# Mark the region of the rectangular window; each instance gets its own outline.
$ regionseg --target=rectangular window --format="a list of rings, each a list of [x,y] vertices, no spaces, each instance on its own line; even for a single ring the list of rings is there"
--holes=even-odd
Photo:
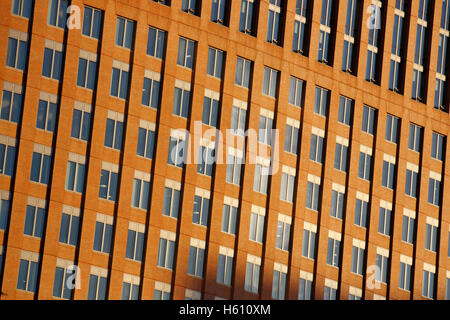
[[[212,0],[211,15],[211,21],[222,25],[226,25],[227,24],[226,17],[227,12],[229,9],[227,7],[227,0]]]
[[[358,2],[357,0],[347,0],[347,9],[346,18],[344,39],[343,46],[343,50],[342,65],[341,70],[352,74],[355,66],[354,56],[355,48],[354,50],[355,42],[355,27],[357,18]]]
[[[407,242],[405,243],[413,244],[414,235],[415,231],[415,213],[412,211],[405,209],[404,209],[402,225],[402,241]]]
[[[213,166],[215,162],[215,148],[214,150],[215,145],[214,142],[209,142],[207,146],[200,146],[199,151],[197,170],[197,174],[198,173],[211,177],[212,175],[213,170]]]
[[[340,250],[341,238],[340,234],[335,234],[330,232],[329,235],[328,239],[327,258],[327,264],[331,266],[338,267],[339,267]]]
[[[121,299],[124,300],[139,300],[140,282],[140,278],[132,275],[124,274],[123,279],[122,291],[122,295]]]
[[[245,163],[242,150],[232,149],[234,148],[228,148],[227,161],[226,182],[234,184],[238,186],[240,185],[242,164],[243,165]]]
[[[264,67],[263,84],[263,89],[262,91],[264,95],[267,95],[271,97],[276,98],[277,94],[278,85],[279,71],[272,69],[268,67]]]
[[[295,168],[288,167],[283,165],[283,170],[281,178],[280,197],[281,200],[286,201],[292,203],[293,201],[296,172]]]
[[[8,225],[9,219],[10,202],[9,197],[10,197],[9,192],[0,190],[0,231],[5,231]],[[0,273],[1,271],[1,262],[0,264]]]
[[[101,35],[102,26],[103,20],[103,11],[92,7],[84,6],[84,12],[83,21],[82,34],[91,38],[99,40]]]
[[[229,233],[227,234],[235,235],[236,233],[236,226],[238,211],[238,204],[239,206],[238,200],[226,197],[225,196],[224,201],[222,217],[222,223],[221,228],[222,232]]]
[[[48,15],[48,19],[47,23],[50,25],[63,29],[67,28],[66,27],[67,17],[67,10],[69,6],[69,1],[67,0],[50,0],[49,7]]]
[[[197,239],[191,238],[189,250],[188,269],[187,273],[190,275],[202,278],[203,274],[205,250],[205,242]]]
[[[178,65],[191,69],[193,69],[194,56],[195,52],[195,41],[180,37],[179,40],[178,52],[177,63]]]
[[[391,228],[392,207],[392,204],[381,200],[380,204],[379,217],[378,232],[387,236],[390,236]]]
[[[405,194],[411,197],[416,198],[417,198],[417,192],[419,184],[418,179],[419,175],[418,170],[419,170],[418,166],[412,164],[408,162],[407,165],[406,173]]]
[[[321,17],[319,38],[318,57],[318,61],[326,64],[330,64],[331,52],[330,48],[331,36],[331,31],[332,1],[330,0],[322,0]]]
[[[436,160],[443,161],[444,159],[446,147],[446,136],[440,134],[433,131],[432,136],[431,157]]]
[[[446,65],[446,56],[448,53],[448,45],[449,31],[441,28],[440,31],[438,51],[437,71],[436,76],[435,95],[434,104],[434,108],[439,110],[448,111],[448,109],[445,105],[445,101],[447,100],[446,87],[447,78]],[[443,6],[444,6],[447,1],[443,1]]]
[[[323,300],[336,300],[337,298],[337,289],[338,285],[337,282],[329,279],[325,279],[324,294]]]
[[[208,53],[207,70],[207,74],[217,78],[220,79],[222,78],[223,67],[225,59],[225,52],[221,50],[211,47],[209,47]]]
[[[386,118],[386,122],[385,139],[390,142],[394,143],[398,143],[398,138],[400,126],[400,118],[396,117],[392,115],[388,114]]]
[[[377,121],[377,110],[368,106],[364,105],[363,109],[362,126],[362,131],[372,135],[376,134],[375,133]]]
[[[287,266],[276,263],[275,262],[273,275],[272,290],[272,299],[284,300],[285,298],[286,287],[287,271]]]
[[[60,81],[63,69],[63,58],[64,45],[60,43],[46,39],[45,44],[43,60],[42,76],[56,80]]]
[[[438,237],[438,231],[439,221],[428,217],[427,218],[425,237],[425,249],[434,252],[436,252]]]
[[[89,284],[88,291],[87,300],[106,300],[107,282],[108,271],[97,267],[91,267],[91,272],[89,276]]]
[[[53,286],[53,297],[61,298],[66,299],[71,299],[73,291],[73,288],[69,288],[69,284],[72,285],[74,281],[73,278],[76,278],[76,270],[73,265],[73,262],[57,258],[56,263],[55,274]]]
[[[194,203],[192,223],[197,224],[203,226],[207,226],[208,224],[209,209],[210,205],[210,201],[209,197],[210,195],[209,191],[204,190],[196,188],[196,194],[194,197]]]
[[[97,82],[97,55],[80,49],[80,54],[78,68],[77,82],[77,86],[85,88],[90,90],[94,90]]]
[[[354,100],[343,96],[340,96],[339,101],[339,105],[338,122],[339,122],[348,126],[350,126],[352,122],[352,116],[353,112]]]
[[[359,162],[358,177],[365,180],[370,181],[371,170],[372,162],[372,150],[366,147],[361,145],[361,149],[359,158]]]
[[[282,45],[282,39],[281,39],[283,20],[282,22],[281,9],[281,0],[270,0],[269,3],[268,21],[267,28],[267,34],[266,41],[276,44],[280,46]]]
[[[73,113],[71,133],[71,137],[73,138],[82,140],[86,142],[90,140],[91,113],[91,106],[80,102],[75,102]]]
[[[435,297],[435,272],[432,272],[424,269],[423,272],[422,294],[425,297],[430,299],[434,299]]]
[[[61,218],[60,230],[59,237],[59,242],[61,243],[68,244],[72,246],[76,246],[78,244],[78,240],[80,223],[80,209],[76,208],[65,205],[63,205],[63,210]]]
[[[287,118],[286,125],[285,134],[284,147],[284,151],[297,155],[299,149],[298,145],[299,139],[299,134],[300,122],[297,120],[291,118]]]
[[[184,12],[189,13],[195,15],[199,15],[199,8],[196,7],[201,5],[201,1],[191,0],[182,0],[181,9]]]
[[[298,300],[311,300],[312,290],[313,278],[313,274],[306,272],[301,270],[300,272],[299,285]]]
[[[33,5],[33,0],[13,0],[12,3],[12,14],[26,18],[30,18],[31,16]]]
[[[261,265],[261,258],[248,254],[247,257],[246,270],[245,281],[245,285],[244,287],[245,291],[253,293],[258,294],[259,290],[260,273]]]
[[[187,154],[185,154],[185,151],[186,143],[184,140],[184,136],[179,135],[177,136],[171,136],[170,139],[169,143],[168,160],[168,164],[171,165],[176,166],[180,168],[183,168]]]
[[[118,166],[114,164],[103,162],[102,167],[100,178],[99,193],[99,198],[112,201],[116,201],[117,195],[118,180],[119,176],[118,171]]]
[[[13,176],[16,160],[16,139],[4,135],[0,135],[0,175]]]
[[[250,85],[252,68],[252,61],[239,57],[237,57],[236,69],[235,80],[235,84],[242,87],[249,89]]]
[[[416,152],[421,152],[422,146],[423,132],[424,128],[415,124],[411,123],[410,124],[409,137],[408,148]]]
[[[256,22],[254,23],[255,18],[254,17],[254,0],[242,0],[241,4],[240,17],[239,27],[239,31],[250,35],[253,35],[255,31],[254,28],[254,24],[256,24]]]
[[[395,158],[389,159],[385,158],[383,161],[382,183],[382,187],[383,186],[392,190],[395,188],[395,162],[390,162],[393,160],[395,161]]]
[[[115,113],[117,112],[108,111],[108,117],[106,121],[105,137],[104,144],[105,147],[112,148],[120,151],[122,147],[123,133],[124,122],[124,118],[123,114]]]
[[[389,90],[396,92],[401,92],[400,82],[401,80],[400,75],[402,64],[403,56],[403,31],[406,12],[405,11],[405,0],[398,0],[395,4],[393,32],[391,52],[390,68],[389,81]]]
[[[203,107],[202,119],[202,123],[209,126],[216,127],[218,126],[218,121],[220,110],[220,93],[212,91],[208,89],[205,89],[205,93]]]
[[[425,80],[426,76],[425,69],[426,52],[428,45],[428,24],[427,20],[428,12],[428,0],[419,0],[419,10],[417,22],[417,27],[415,47],[414,62],[413,70],[412,91],[412,99],[420,101],[425,102],[426,91],[425,84]]]
[[[292,219],[290,216],[279,214],[278,217],[277,231],[276,242],[276,248],[281,250],[288,251],[289,251],[290,232]]]
[[[263,163],[258,163],[255,165],[254,182],[253,190],[260,193],[265,194],[267,194],[268,181],[268,177],[270,173],[270,160],[267,160],[265,164]]]
[[[291,76],[290,79],[289,95],[289,99],[288,101],[289,103],[298,107],[302,107],[303,103],[303,95],[305,83],[305,81]]]
[[[158,251],[157,266],[168,269],[172,270],[173,266],[175,251],[176,238],[176,234],[172,232],[161,230],[160,235],[159,246]]]
[[[147,49],[147,55],[160,59],[164,59],[165,52],[167,33],[166,31],[149,26],[148,38]]]
[[[337,136],[336,139],[335,154],[334,163],[334,167],[335,169],[343,172],[347,172],[348,145],[349,143],[347,139]]]
[[[154,295],[153,300],[170,300],[171,288],[170,284],[163,283],[156,281],[155,284]]]
[[[331,195],[331,208],[330,215],[338,219],[342,219],[343,218],[343,214],[345,202],[345,187],[338,185],[335,186],[334,182],[333,184],[333,189]]]
[[[315,259],[316,234],[317,234],[317,226],[305,222],[304,227],[303,237],[302,250],[302,256],[311,259]]]
[[[232,278],[233,259],[234,255],[234,251],[228,248],[220,246],[219,248],[219,252],[217,268],[217,273],[216,282],[224,285],[231,286]]]
[[[319,87],[316,86],[315,91],[314,114],[315,113],[326,117],[328,112],[328,108],[330,100],[330,90],[329,90]]]
[[[14,123],[18,123],[21,117],[23,100],[23,95],[22,86],[4,81],[0,112],[0,119],[7,121],[13,122]]]
[[[160,103],[161,86],[160,79],[160,74],[149,70],[145,70],[145,74],[143,84],[143,90],[141,104],[158,110]]]
[[[126,250],[126,258],[140,262],[142,261],[145,237],[145,225],[129,221]]]
[[[67,166],[66,175],[65,188],[67,190],[79,193],[83,193],[84,189],[85,179],[85,157],[77,154],[69,153],[69,158]]]
[[[139,156],[144,157],[149,159],[153,159],[156,138],[156,134],[155,130],[156,126],[154,123],[143,120],[140,120],[140,123],[138,132],[137,149],[136,154]]]
[[[308,3],[307,5],[307,0],[297,0],[296,3],[295,19],[294,24],[294,28],[293,43],[292,50],[297,53],[304,54],[306,49],[305,33],[306,29],[306,19],[307,9]]]
[[[31,181],[39,183],[46,185],[48,184],[50,179],[51,163],[51,157],[52,151],[50,147],[35,144],[32,159],[30,178],[30,182]]]
[[[324,138],[325,134],[323,130],[313,127],[312,130],[313,132],[311,136],[310,155],[310,160],[321,164],[323,163],[324,143]]]
[[[362,244],[361,241],[354,239],[353,244],[352,251],[352,255],[351,272],[356,274],[363,275],[364,256],[364,252],[365,244]],[[357,244],[356,246],[354,245]]]
[[[112,239],[113,225],[114,221],[112,216],[109,216],[101,214],[97,214],[94,236],[94,241],[93,250],[96,251],[105,253],[109,254],[111,250]]]
[[[306,205],[305,203],[306,208],[316,211],[318,211],[319,207],[320,185],[320,177],[312,176],[313,175],[308,175],[307,191],[306,198]]]
[[[39,254],[32,252],[22,251],[21,254],[18,274],[17,289],[27,291],[35,294],[37,284],[39,269]]]
[[[355,219],[354,221],[355,225],[365,228],[366,228],[367,224],[369,208],[368,195],[364,194],[357,193],[357,197],[355,207]]]
[[[37,110],[36,128],[51,132],[53,133],[55,131],[57,111],[58,105],[58,97],[47,93],[41,92]]]
[[[251,217],[250,216],[249,238],[251,240],[260,243],[262,243],[263,239],[264,228],[265,218],[265,209],[256,206],[252,206]]]
[[[169,217],[178,218],[180,203],[181,183],[169,180],[166,180],[165,184],[164,195],[162,214]]]
[[[191,87],[190,83],[184,82],[176,79],[175,84],[175,88],[173,106],[173,114],[179,116],[186,118],[188,117],[190,105]]]
[[[399,288],[408,291],[410,291],[411,276],[412,262],[412,258],[401,255],[400,254],[400,258],[399,279]]]
[[[147,210],[148,206],[149,195],[150,183],[150,174],[145,172],[137,171],[136,169],[134,176],[133,182],[132,201],[132,206],[136,208],[141,208],[139,209]]]
[[[259,120],[258,142],[268,145],[272,145],[273,137],[273,113],[274,112],[263,109],[262,108]]]
[[[135,28],[136,22],[122,17],[117,17],[116,29],[115,44],[118,46],[126,48],[131,50],[133,48],[134,42],[134,38]]]
[[[376,12],[371,17],[371,22],[375,27],[369,28],[368,41],[367,59],[366,64],[366,69],[365,80],[375,83],[379,82],[379,61],[380,59],[378,53],[379,40],[380,36],[379,35],[381,28],[381,19],[382,1],[373,1],[371,10],[373,10]]]
[[[45,218],[46,218],[45,202],[41,199],[36,205],[28,204],[26,208],[26,214],[24,228],[24,235],[27,235],[38,238],[42,238],[44,229]],[[37,205],[43,206],[41,207]]]
[[[243,101],[237,99],[233,99],[232,113],[231,118],[231,132],[232,134],[244,136],[246,124],[247,103]]]
[[[18,31],[10,29],[9,33],[7,51],[6,62],[6,66],[20,70],[24,71],[27,66],[28,58],[28,34]]]
[[[118,61],[114,59],[113,63],[111,79],[111,86],[110,95],[122,99],[128,99],[129,77],[129,65]]]
[[[440,206],[441,202],[441,191],[440,193],[441,185],[441,181],[437,178],[441,178],[436,175],[433,175],[433,178],[430,173],[429,183],[428,198],[428,203],[429,203],[436,206]]]
[[[389,266],[389,256],[388,258],[389,251],[385,249],[378,250],[381,248],[377,248],[376,261],[376,266],[377,266],[379,270],[380,271],[374,274],[376,275],[375,279],[383,283],[387,283],[387,274]]]

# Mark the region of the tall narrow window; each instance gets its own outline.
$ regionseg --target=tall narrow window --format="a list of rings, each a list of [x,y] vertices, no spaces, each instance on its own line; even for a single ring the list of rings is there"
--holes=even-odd
[[[162,214],[169,217],[177,218],[178,216],[180,205],[181,183],[167,179],[165,183],[164,196]]]
[[[351,268],[351,272],[356,274],[363,275],[364,265],[364,260],[365,244],[362,240],[353,239],[352,256]]]
[[[407,209],[404,209],[402,221],[402,241],[407,242],[405,243],[413,244],[415,229],[415,212]]]
[[[297,155],[298,154],[299,146],[298,147],[299,142],[300,122],[297,120],[291,118],[287,118],[286,123],[285,135],[284,146],[284,151],[288,152],[289,153]]]
[[[117,17],[116,29],[116,33],[115,44],[118,46],[129,49],[132,49],[134,45],[135,29],[136,22],[122,17]]]
[[[189,113],[189,110],[191,102],[191,84],[177,79],[175,82],[174,96],[173,107],[173,114],[180,117],[187,118]]]
[[[192,223],[197,225],[206,226],[208,225],[210,204],[210,192],[196,187],[196,193],[194,197],[194,201],[193,214]]]
[[[45,39],[45,46],[44,50],[43,61],[42,76],[56,80],[61,80],[62,73],[63,67],[63,54],[64,48],[63,44],[53,41]]]
[[[140,120],[140,123],[138,132],[137,149],[136,154],[139,156],[144,157],[148,159],[153,159],[153,155],[155,147],[156,134],[155,130],[156,126],[154,123],[143,120]]]
[[[357,195],[355,206],[355,217],[354,221],[355,225],[365,228],[367,227],[368,216],[369,212],[369,195],[358,192],[357,193],[356,197]]]
[[[76,208],[65,205],[63,205],[63,210],[61,218],[60,232],[59,235],[59,242],[73,246],[76,246],[78,242],[79,231],[80,221],[80,209]]]
[[[262,109],[260,114],[259,121],[258,142],[271,146],[274,137],[273,136],[273,123],[274,113],[271,111],[264,109]]]
[[[74,107],[72,120],[71,135],[72,138],[79,139],[87,142],[90,138],[91,111],[91,106],[80,102],[75,102]]]
[[[327,254],[327,264],[331,266],[338,267],[339,267],[340,248],[341,242],[341,234],[335,232],[329,231]]]
[[[123,133],[124,121],[124,115],[119,113],[108,110],[108,117],[106,121],[105,137],[104,142],[104,147],[112,148],[120,151],[122,148]]]
[[[338,136],[336,138],[335,156],[334,161],[334,168],[339,171],[346,172],[347,170],[348,147],[349,141],[348,143],[348,139]]]
[[[304,54],[306,53],[306,27],[307,17],[306,19],[307,12],[308,0],[297,0],[296,3],[295,19],[294,24],[294,30],[292,50],[297,53]]]
[[[214,48],[210,47],[208,51],[207,72],[207,74],[217,78],[220,79],[222,78],[222,72],[225,59],[225,52],[221,50]]]
[[[201,278],[203,277],[204,262],[205,250],[205,242],[197,239],[191,238],[190,243],[189,252],[188,265],[188,269],[187,274],[194,276]]]
[[[246,270],[245,281],[245,285],[244,287],[245,291],[257,294],[259,290],[260,273],[261,263],[261,258],[248,254],[247,257]]]
[[[257,242],[262,243],[263,239],[264,227],[265,213],[265,209],[260,207],[254,206],[252,206],[252,209],[250,218],[249,235],[249,239]]]
[[[322,0],[321,16],[320,25],[319,41],[318,54],[318,61],[326,64],[331,65],[331,27],[332,9],[333,0]]]
[[[180,168],[182,168],[185,162],[185,161],[187,154],[187,150],[185,153],[186,144],[185,140],[184,135],[180,135],[175,133],[173,133],[177,131],[173,131],[170,138],[169,142],[168,159],[167,163],[170,165],[176,166]]]
[[[203,107],[202,119],[202,123],[208,126],[218,127],[218,122],[220,114],[220,93],[212,91],[208,89],[205,89],[205,93]]]
[[[211,15],[211,21],[223,25],[227,25],[227,19],[226,15],[228,10],[227,9],[227,0],[212,0]]]
[[[119,170],[118,165],[105,162],[102,162],[102,168],[100,177],[99,192],[99,198],[112,201],[116,201],[117,195],[118,180],[119,176],[118,171]]]
[[[112,238],[114,218],[111,216],[100,214],[98,213],[96,218],[94,236],[94,240],[93,249],[94,251],[101,252],[109,254],[111,252]]]
[[[315,92],[314,113],[319,114],[317,115],[327,116],[330,100],[330,90],[329,90],[316,86]]]
[[[10,205],[10,193],[6,191],[0,190],[0,231],[5,231],[8,224],[9,220],[10,213],[9,215]],[[1,271],[1,263],[0,265],[0,273]]]
[[[317,226],[306,222],[304,224],[303,238],[302,247],[302,256],[310,259],[314,259],[315,257],[316,238],[317,230]]]
[[[73,280],[70,279],[76,278],[76,270],[72,267],[74,263],[71,261],[64,260],[57,257],[56,262],[55,274],[53,286],[53,296],[58,298],[69,299],[72,297],[73,288],[68,285],[72,285]]]
[[[217,273],[216,282],[224,285],[231,286],[232,278],[234,250],[225,247],[219,246],[219,252],[217,268]]]
[[[24,228],[24,234],[27,235],[38,238],[42,238],[44,230],[44,226],[46,215],[45,205],[45,201],[37,199],[36,203],[32,203],[33,200],[29,199],[28,204],[26,208],[26,212]]]
[[[289,251],[290,232],[292,219],[290,216],[279,214],[278,217],[277,231],[276,242],[276,248],[281,250],[288,251]]]
[[[408,291],[410,291],[411,285],[412,263],[412,259],[413,258],[402,255],[400,255],[400,259],[399,278],[399,288]]]
[[[0,119],[14,123],[18,123],[20,119],[22,112],[23,95],[22,86],[12,83],[4,81],[3,84],[3,90],[0,111]]]
[[[431,157],[436,160],[443,161],[445,156],[446,144],[446,136],[435,132],[434,133],[433,131],[432,136]]]
[[[222,219],[222,223],[221,228],[222,232],[234,235],[236,234],[236,226],[238,210],[238,206],[239,204],[237,199],[230,198],[228,197],[224,197],[224,201]]]
[[[437,248],[438,235],[439,221],[433,218],[429,217],[426,218],[425,239],[425,249],[434,252],[436,252]]]
[[[135,170],[133,182],[132,201],[132,206],[136,208],[141,208],[139,209],[147,210],[148,206],[150,187],[150,174],[145,172]]]
[[[281,0],[269,0],[269,6],[268,21],[267,34],[266,41],[276,44],[280,46],[282,45],[281,35],[282,33],[282,19],[281,4]]]
[[[238,56],[236,65],[235,84],[237,85],[248,89],[250,86],[251,79],[252,65],[252,61],[244,59],[244,58],[239,57]]]
[[[400,73],[402,68],[403,54],[403,32],[405,17],[405,0],[399,0],[395,2],[394,20],[393,29],[393,34],[391,50],[390,66],[389,83],[389,90],[396,92],[401,92],[402,89],[401,84],[401,77]]]
[[[39,268],[39,254],[37,253],[25,251],[21,251],[20,258],[17,285],[17,289],[27,291],[33,293],[35,293],[37,285]]]
[[[35,144],[32,159],[31,169],[30,180],[31,181],[39,183],[46,185],[50,182],[51,162],[52,149],[49,147]]]
[[[395,157],[385,154],[384,153],[382,172],[382,183],[381,181],[382,186],[383,186],[392,190],[395,188],[396,180],[396,168]]]
[[[298,300],[311,300],[312,292],[313,279],[313,275],[314,274],[300,270],[299,289],[298,296]]]
[[[406,177],[405,190],[405,194],[411,197],[416,198],[417,198],[417,193],[419,184],[418,180],[419,174],[419,168],[418,166],[411,163],[407,162]]]
[[[6,60],[6,66],[20,70],[24,71],[27,65],[28,61],[28,34],[20,31],[10,29],[9,32]]]
[[[178,55],[177,60],[177,64],[181,66],[185,67],[189,69],[193,69],[194,58],[195,50],[195,41],[180,37],[179,40]]]
[[[356,52],[355,47],[355,30],[357,17],[358,1],[356,0],[347,0],[347,8],[344,37],[343,48],[342,65],[341,70],[352,74],[356,71],[355,68],[355,62],[354,53]]]
[[[193,0],[182,0],[181,9],[184,12],[189,13],[194,15],[198,15],[199,13],[198,7],[200,6],[201,1]]]
[[[398,138],[400,126],[400,118],[396,117],[392,115],[388,114],[386,118],[386,122],[385,139],[388,141],[396,144],[398,142]]]
[[[306,208],[310,209],[314,211],[318,211],[319,209],[320,184],[320,177],[315,176],[308,174],[308,179],[306,195],[306,205],[305,203]]]
[[[285,298],[286,287],[287,273],[287,266],[275,262],[274,265],[273,279],[272,286],[272,299],[284,300]]]
[[[157,266],[168,269],[172,270],[174,261],[175,253],[176,238],[176,234],[172,232],[161,230],[160,233],[159,245],[157,259]]]
[[[14,174],[14,170],[16,162],[16,139],[4,135],[0,135],[0,175],[10,176],[10,177]]]
[[[289,103],[298,107],[302,107],[303,103],[303,94],[305,83],[305,81],[292,76],[290,77],[289,98]]]
[[[345,187],[341,185],[335,183],[334,182],[332,186],[331,199],[331,208],[330,215],[338,219],[342,219],[343,218],[343,214],[345,203]]]
[[[387,236],[390,236],[391,228],[392,205],[392,203],[389,203],[383,200],[380,201],[379,217],[378,232]]]
[[[282,170],[281,182],[280,193],[280,199],[292,203],[294,198],[295,179],[296,175],[296,169],[294,168],[283,165]]]
[[[84,192],[85,174],[85,164],[86,160],[84,156],[72,153],[69,153],[69,157],[67,166],[65,186],[66,190],[75,192],[80,193]]]
[[[380,74],[379,65],[380,56],[378,53],[380,43],[381,23],[381,11],[382,1],[372,1],[372,8],[375,6],[374,10],[375,14],[373,14],[371,23],[374,24],[369,28],[368,47],[367,54],[366,69],[365,80],[375,83],[379,83],[379,72]]]
[[[439,32],[439,41],[437,63],[436,78],[435,91],[434,108],[448,112],[448,89],[447,78],[448,74],[447,65],[447,57],[449,54],[448,43],[449,35],[450,27],[449,29],[450,11],[450,2],[447,0],[443,0],[442,3],[441,25]]]
[[[85,6],[84,9],[83,23],[82,32],[83,35],[99,40],[100,39],[103,20],[103,11],[91,7]]]
[[[125,253],[126,258],[140,262],[142,259],[144,252],[143,253],[145,234],[145,225],[136,223],[130,221],[129,223],[127,239],[126,250],[126,255]]]
[[[145,70],[145,74],[143,84],[142,99],[141,104],[151,108],[158,109],[160,105],[161,83],[161,74],[152,71]]]
[[[56,121],[56,117],[58,105],[58,97],[47,93],[41,92],[37,110],[36,128],[44,130],[52,133],[55,131]]]
[[[148,38],[147,49],[147,55],[160,59],[164,59],[165,49],[166,44],[167,32],[166,31],[155,28],[151,26],[149,26]]]
[[[77,86],[85,88],[90,90],[94,90],[96,85],[97,79],[97,55],[80,49],[80,54],[78,67]]]
[[[372,135],[374,135],[376,130],[377,122],[377,110],[368,106],[365,105],[363,108],[362,125],[362,131]]]
[[[64,29],[66,28],[67,16],[67,10],[69,6],[69,0],[50,0],[49,6],[48,17],[47,23],[50,25],[55,26],[59,28]]]
[[[243,156],[243,151],[229,147],[228,149],[227,160],[226,182],[236,185],[240,186],[242,165],[246,163],[245,162]]]
[[[272,69],[268,67],[264,67],[263,84],[263,91],[262,89],[263,94],[267,95],[271,97],[276,98],[277,94],[279,77],[279,71]]]
[[[129,65],[118,61],[114,59],[113,63],[111,79],[111,85],[110,96],[117,97],[121,99],[127,99],[128,97],[129,79],[129,75],[130,69]]]
[[[429,0],[419,0],[419,9],[417,23],[417,27],[415,47],[414,62],[413,70],[412,91],[412,99],[425,103],[426,91],[425,85],[426,81],[427,74],[427,70],[425,70],[425,60],[427,59],[427,55],[426,51],[428,46],[429,38],[428,33],[428,14]]]
[[[416,152],[421,152],[422,146],[423,132],[424,128],[415,124],[411,123],[410,125],[409,134],[408,148]]]
[[[12,3],[12,14],[26,18],[30,18],[31,16],[33,4],[33,0],[13,0]]]
[[[370,181],[371,174],[372,160],[372,149],[361,144],[360,149],[359,162],[358,177],[363,180]]]
[[[339,101],[338,122],[339,122],[345,125],[350,126],[352,122],[353,108],[354,104],[354,100],[343,96],[340,96]]]
[[[255,7],[254,0],[242,0],[241,5],[240,15],[239,30],[241,32],[252,35],[255,33],[255,20],[254,15]]]
[[[88,291],[87,300],[105,300],[106,296],[108,277],[108,270],[92,266],[91,267],[91,271],[89,277],[89,284]]]
[[[441,175],[437,173],[434,172],[430,172],[429,182],[428,199],[428,203],[429,203],[436,206],[440,206],[441,204],[441,190],[440,192],[441,186]]]

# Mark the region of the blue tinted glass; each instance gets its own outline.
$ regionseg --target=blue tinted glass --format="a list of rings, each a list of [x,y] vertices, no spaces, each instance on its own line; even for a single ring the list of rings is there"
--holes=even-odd
[[[61,80],[62,68],[62,62],[63,56],[62,52],[54,50],[54,63],[53,74],[52,78],[56,80]]]
[[[125,99],[127,98],[128,92],[128,81],[129,73],[125,71],[122,70],[121,74],[120,93],[120,98]]]
[[[28,289],[27,288],[27,278],[29,265],[29,261],[21,259],[20,261],[19,268],[18,276],[17,289],[24,290]]]
[[[117,121],[116,122],[115,134],[114,143],[114,148],[118,150],[121,150],[122,145],[123,129],[123,122]]]
[[[36,126],[37,128],[45,130],[47,117],[47,110],[48,102],[41,100],[39,100],[37,117],[36,124]]]
[[[66,214],[63,213],[61,219],[60,231],[59,238],[59,242],[64,243],[68,243],[69,235],[70,220],[70,216]]]
[[[104,224],[100,222],[96,222],[95,227],[94,240],[94,244],[93,249],[96,251],[100,251],[102,250],[103,236],[103,232]]]
[[[51,0],[50,4],[49,11],[48,23],[54,26],[56,26],[57,15],[58,5],[58,0]]]
[[[57,105],[54,103],[49,103],[49,107],[47,121],[47,131],[54,132],[55,129],[56,119]]]
[[[50,176],[50,163],[51,161],[50,156],[46,155],[43,155],[42,167],[41,180],[40,182],[44,184],[48,184]]]
[[[94,17],[92,29],[92,37],[96,39],[98,39],[100,38],[102,23],[102,12],[98,10],[94,10]]]
[[[87,141],[89,140],[90,123],[90,119],[91,115],[89,112],[83,112],[82,128],[81,135],[81,139]]]
[[[132,49],[133,45],[134,38],[134,34],[135,22],[133,21],[127,20],[126,23],[125,45],[126,48],[131,49]]]
[[[151,100],[151,107],[156,109],[159,107],[160,101],[160,82],[154,80],[153,83],[152,93]]]
[[[72,223],[70,231],[70,236],[69,243],[72,245],[77,245],[79,229],[79,220],[80,218],[76,216],[72,216]]]
[[[42,155],[34,152],[32,158],[32,162],[31,171],[30,180],[35,182],[39,182],[40,170]]]
[[[53,291],[53,296],[56,297],[61,297],[63,284],[64,274],[64,269],[59,267],[56,267],[54,280]]]
[[[79,64],[77,80],[77,85],[81,87],[85,87],[86,81],[87,62],[88,61],[82,58],[79,58]]]
[[[89,61],[89,65],[87,79],[87,85],[86,85],[88,89],[94,90],[96,82],[96,75],[97,63],[92,61]]]
[[[116,45],[123,46],[124,38],[125,26],[125,20],[122,18],[118,17],[117,19],[116,30]]]
[[[107,199],[107,193],[109,182],[109,171],[103,170],[101,170],[100,184],[99,189],[99,197],[105,199]]]
[[[72,126],[71,133],[71,137],[76,138],[78,139],[80,136],[82,111],[75,109],[74,109],[73,113]]]
[[[53,56],[53,50],[46,48],[44,50],[44,59],[43,64],[42,75],[46,77],[51,77],[51,73]]]
[[[88,7],[84,7],[84,12],[83,23],[82,34],[88,36],[90,36],[91,31],[92,13],[92,8]]]
[[[24,234],[27,235],[33,236],[34,223],[35,219],[36,207],[35,207],[28,205],[27,204],[26,212],[24,228]]]
[[[21,70],[24,70],[26,66],[27,60],[28,43],[23,41],[20,41],[19,44],[19,52],[17,60],[17,68]]]

